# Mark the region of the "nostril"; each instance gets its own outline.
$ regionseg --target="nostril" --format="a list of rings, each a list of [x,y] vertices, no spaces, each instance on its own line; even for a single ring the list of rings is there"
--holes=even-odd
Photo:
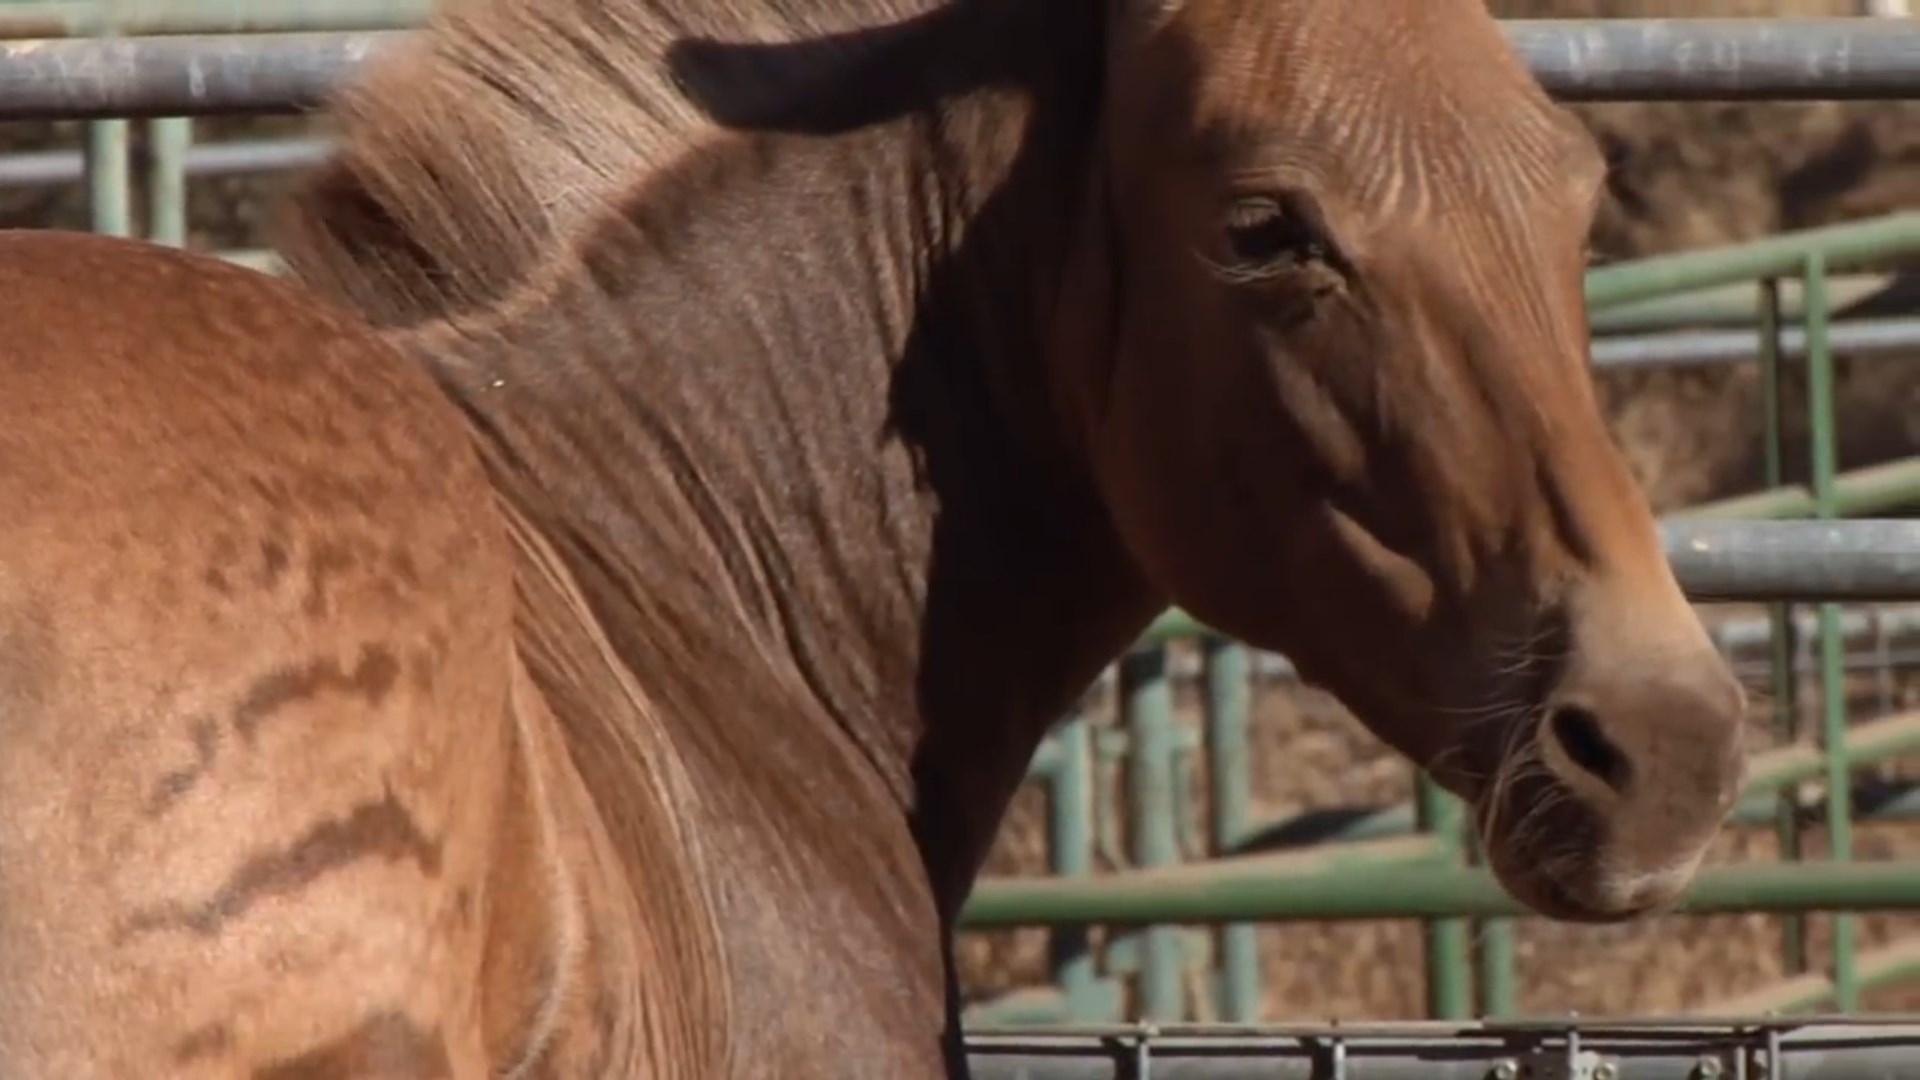
[[[1617,792],[1624,792],[1631,778],[1632,768],[1627,758],[1603,732],[1597,719],[1589,710],[1578,706],[1561,706],[1553,709],[1548,718],[1550,732],[1574,764],[1599,779]]]

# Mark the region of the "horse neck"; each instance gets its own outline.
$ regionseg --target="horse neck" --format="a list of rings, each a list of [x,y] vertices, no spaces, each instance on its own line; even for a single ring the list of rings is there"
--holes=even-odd
[[[994,92],[951,104],[937,118],[915,117],[826,138],[738,135],[662,174],[592,233],[565,269],[484,321],[458,322],[427,351],[475,424],[504,492],[560,551],[621,660],[645,687],[674,743],[738,814],[744,789],[788,830],[808,819],[831,831],[884,806],[910,831],[946,915],[971,880],[1044,729],[1156,610],[1049,417],[1043,348],[1084,165],[1084,117],[1067,128],[1018,95]]]
[[[441,5],[412,42],[353,82],[331,107],[341,131],[333,154],[292,188],[275,221],[275,248],[304,285],[349,304],[380,325],[407,326],[489,307],[509,295],[554,245],[573,237],[636,176],[711,140],[746,113],[790,110],[796,100],[809,99],[815,116],[870,106],[872,79],[840,77],[883,53],[927,66],[897,43],[917,37],[945,40],[991,24],[1022,6],[1003,0],[646,0],[487,0]],[[822,78],[854,93],[845,101],[819,92]],[[998,34],[993,51],[1004,52],[1017,35]]]

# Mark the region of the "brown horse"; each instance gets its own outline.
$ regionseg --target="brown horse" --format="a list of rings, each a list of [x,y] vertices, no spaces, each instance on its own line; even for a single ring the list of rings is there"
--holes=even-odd
[[[929,1077],[961,1074],[950,927],[1032,751],[1057,713],[1169,601],[1296,664],[1473,805],[1499,879],[1536,910],[1572,920],[1629,919],[1679,894],[1739,783],[1741,695],[1668,573],[1648,509],[1598,417],[1583,362],[1582,247],[1602,170],[1587,136],[1532,83],[1478,0],[1304,0],[954,0],[935,10],[817,12],[688,0],[497,0],[445,14],[346,108],[344,150],[297,198],[286,251],[329,302],[203,258],[101,238],[12,233],[0,250],[0,1072],[10,1077]]]

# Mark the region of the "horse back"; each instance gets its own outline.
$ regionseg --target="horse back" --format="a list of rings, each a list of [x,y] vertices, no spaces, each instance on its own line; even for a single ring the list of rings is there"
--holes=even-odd
[[[488,910],[501,906],[499,829],[510,749],[511,584],[507,546],[461,420],[429,380],[362,325],[271,278],[178,251],[80,234],[0,233],[0,737],[0,1076],[429,1076],[484,1074],[479,999]]]

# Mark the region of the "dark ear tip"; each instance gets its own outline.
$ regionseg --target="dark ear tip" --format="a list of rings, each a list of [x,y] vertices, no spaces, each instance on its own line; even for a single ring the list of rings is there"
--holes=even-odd
[[[671,43],[664,54],[665,66],[676,87],[695,105],[712,116],[722,107],[729,97],[724,90],[730,82],[728,69],[743,66],[737,63],[739,51],[757,48],[751,45],[730,46],[704,38],[682,38]],[[720,122],[727,122],[725,117],[713,116]]]
[[[720,125],[738,130],[832,133],[887,120],[926,108],[933,98],[1004,76],[990,50],[981,50],[977,63],[954,64],[955,36],[991,30],[971,3],[952,3],[904,21],[774,43],[735,43],[691,36],[674,41],[663,52],[667,72],[687,101]]]
[[[1161,28],[1181,10],[1183,0],[1109,0],[1109,9],[1118,21],[1134,33],[1148,33]]]

